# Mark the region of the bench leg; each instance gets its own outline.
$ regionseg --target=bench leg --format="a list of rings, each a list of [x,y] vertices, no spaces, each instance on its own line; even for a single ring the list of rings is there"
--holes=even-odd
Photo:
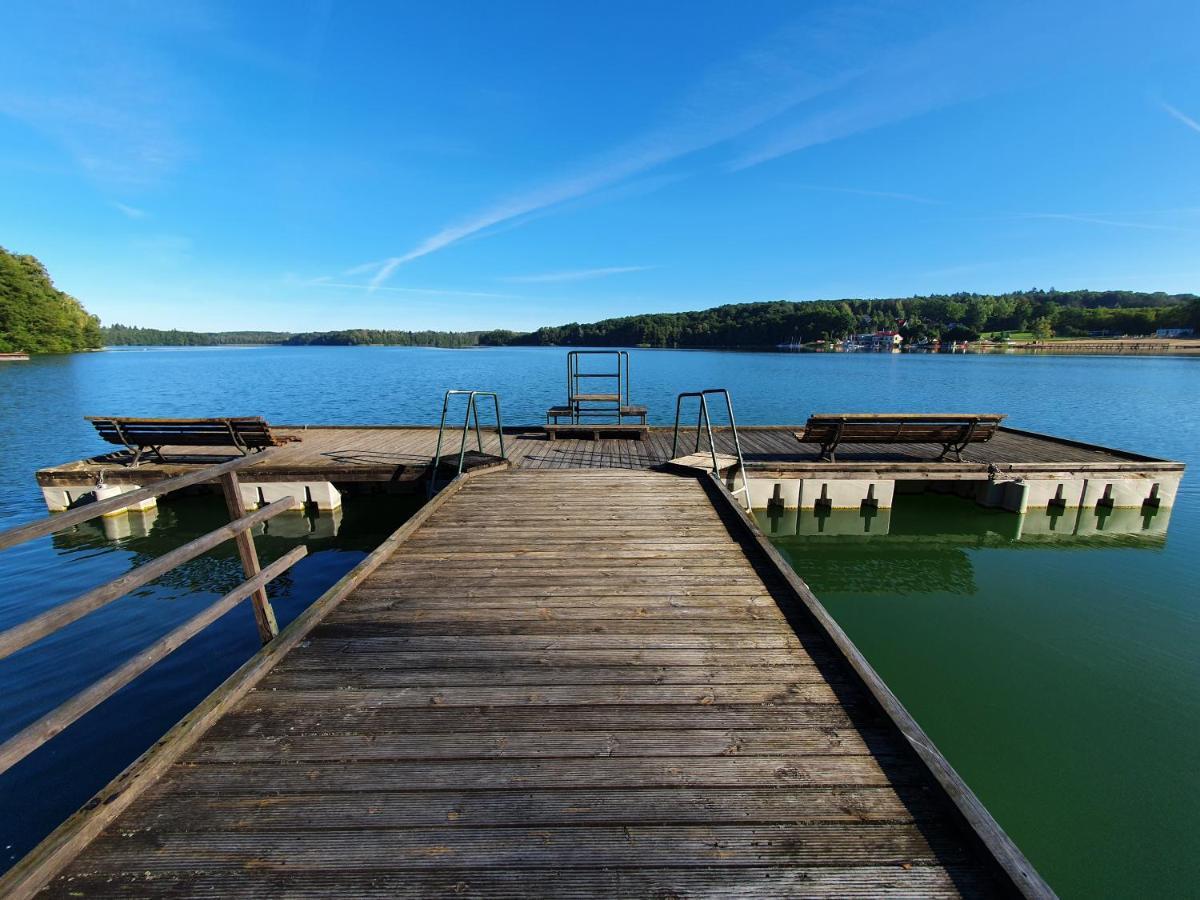
[[[953,452],[955,457],[955,461],[961,462],[961,451],[965,445],[959,445],[947,444],[943,446],[942,453],[937,457],[937,461],[941,461],[945,459],[947,455]]]
[[[138,466],[143,452],[144,448],[139,446],[134,451],[134,455],[128,466],[132,468]]]

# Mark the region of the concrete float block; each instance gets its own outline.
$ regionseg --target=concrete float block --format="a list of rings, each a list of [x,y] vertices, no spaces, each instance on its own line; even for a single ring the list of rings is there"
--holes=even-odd
[[[1146,504],[1161,506],[1172,506],[1179,483],[1179,478],[1155,480],[1147,477],[1137,478],[1113,479],[1108,478],[1088,479],[1082,505],[1086,507],[1131,508],[1139,508]]]
[[[309,501],[315,505],[319,511],[330,511],[341,508],[342,503],[341,494],[333,484],[328,482],[316,482],[306,485]]]
[[[751,508],[758,509],[778,508],[785,509],[795,509],[799,507],[802,481],[798,479],[751,478],[749,482],[749,494]]]
[[[995,481],[971,482],[975,487],[975,499],[978,504],[987,508],[993,508],[1020,513],[1025,512],[1027,507],[1027,494],[1025,482],[1018,480],[997,480]]]
[[[259,485],[239,482],[239,490],[243,504],[247,510],[255,510],[261,505],[261,501],[258,490]]]
[[[1087,485],[1087,479],[1031,479],[1025,481],[1025,493],[1023,509],[1036,508],[1040,509],[1052,506],[1063,508],[1077,508],[1083,504],[1085,490]]]
[[[330,511],[340,508],[342,504],[340,492],[330,482],[280,482],[242,483],[243,499],[248,508],[269,504],[291,496],[301,508],[305,505],[312,504],[322,511]]]
[[[891,480],[813,479],[804,479],[800,490],[799,505],[801,509],[811,509],[822,506],[832,509],[860,509],[864,504],[881,509],[892,508],[895,482]]]
[[[139,485],[104,483],[93,488],[92,493],[96,501],[105,500],[138,490]],[[141,511],[157,508],[156,498],[148,498],[124,508],[103,514],[104,517],[120,516],[134,510]]]
[[[89,484],[44,486],[41,489],[48,510],[52,512],[65,511],[84,502],[107,499],[137,490],[140,485],[110,483],[100,486]],[[108,516],[120,516],[132,510],[147,510],[156,508],[157,504],[155,497],[132,504],[120,510],[104,514]]]
[[[69,510],[73,503],[83,492],[90,491],[91,487],[75,486],[43,486],[41,489],[48,511],[57,512]]]

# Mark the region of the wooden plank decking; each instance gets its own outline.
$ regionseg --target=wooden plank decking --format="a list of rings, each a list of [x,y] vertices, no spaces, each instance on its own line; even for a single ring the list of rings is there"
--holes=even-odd
[[[822,623],[796,603],[795,587],[703,482],[691,477],[646,472],[516,471],[478,474],[459,484],[374,557],[372,574],[282,634],[275,656],[248,668],[254,689],[228,692],[199,712],[186,749],[132,802],[112,786],[96,806],[115,800],[124,811],[90,843],[65,832],[49,844],[72,849],[70,862],[45,890],[50,896],[432,896],[955,896],[1011,893],[1005,874]]]

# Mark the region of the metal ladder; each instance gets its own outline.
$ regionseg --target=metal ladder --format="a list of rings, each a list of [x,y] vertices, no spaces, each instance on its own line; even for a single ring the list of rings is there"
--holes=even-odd
[[[615,418],[619,425],[622,420],[622,410],[630,404],[629,355],[627,351],[607,350],[577,350],[567,352],[567,382],[568,404],[571,410],[572,424],[580,424],[583,417],[600,418]],[[612,357],[615,364],[615,372],[589,372],[582,369],[581,364],[583,356]],[[615,392],[607,391],[598,394],[583,389],[583,379],[601,379],[615,384]]]
[[[501,458],[506,459],[499,397],[497,393],[488,391],[451,389],[445,392],[435,454],[432,460],[427,496],[431,498],[436,491],[438,470],[441,462],[443,441],[449,404],[452,396],[467,395],[467,403],[461,438],[456,477],[463,473],[468,433],[473,419],[478,452],[483,453],[483,445],[477,407],[476,398],[481,396],[493,398],[496,420],[496,427],[499,440]]]
[[[706,396],[719,394],[724,396],[735,447],[738,469],[742,479],[742,487],[730,490],[733,495],[742,494],[747,509],[751,508],[749,484],[735,419],[731,398],[727,389],[718,388],[678,394],[677,399],[671,458],[677,458],[682,401],[686,398],[695,397],[700,399],[694,453],[699,454],[701,441],[701,425],[707,431],[712,463],[713,476],[719,481],[721,477],[710,416],[708,410]]]

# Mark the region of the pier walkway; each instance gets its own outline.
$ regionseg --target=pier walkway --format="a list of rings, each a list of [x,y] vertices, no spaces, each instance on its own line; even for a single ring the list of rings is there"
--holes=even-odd
[[[476,470],[450,486],[258,654],[148,753],[10,873],[8,886],[45,887],[50,896],[592,896],[833,896],[1049,894],[1049,890],[807,590],[714,479],[656,472],[598,470],[528,471]]]

